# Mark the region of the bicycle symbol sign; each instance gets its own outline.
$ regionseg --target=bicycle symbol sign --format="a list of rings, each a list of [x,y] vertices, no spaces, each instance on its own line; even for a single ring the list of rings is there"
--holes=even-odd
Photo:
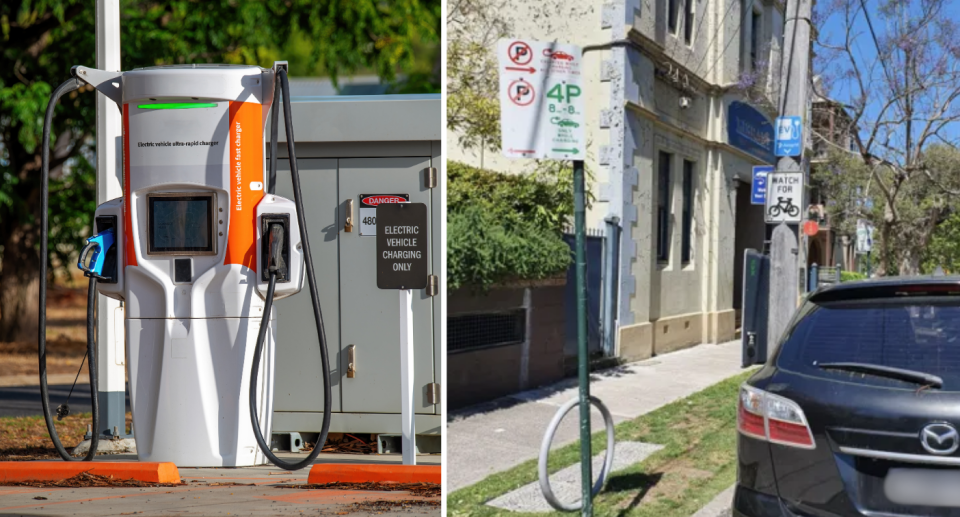
[[[799,172],[770,172],[767,177],[767,185],[765,209],[765,222],[770,223],[794,223],[798,224],[801,220],[802,205],[804,196],[803,174]]]

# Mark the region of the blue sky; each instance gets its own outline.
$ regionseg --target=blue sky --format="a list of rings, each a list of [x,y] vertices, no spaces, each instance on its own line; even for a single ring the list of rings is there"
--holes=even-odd
[[[909,17],[918,17],[921,11],[921,2],[917,0],[863,0],[881,45],[896,33],[891,23],[900,17],[884,16],[883,11],[897,13],[891,6],[905,6],[904,14]],[[842,56],[825,64],[821,61],[815,63],[815,73],[825,72],[831,87],[826,93],[838,101],[849,103],[853,101],[858,91],[852,78],[837,77],[842,73],[850,71],[849,58]],[[861,65],[875,64],[877,52],[862,9],[857,11],[853,29],[856,34],[853,47]],[[865,66],[861,69],[869,81],[871,94],[867,106],[867,119],[875,118],[882,105],[888,98],[883,69],[877,64],[871,71]],[[835,43],[842,40],[846,30],[844,17],[840,14],[835,14],[824,21],[820,19],[820,39]],[[960,23],[960,11],[957,0],[925,0],[924,5],[943,3],[940,20]],[[814,8],[820,11],[848,3],[858,7],[861,0],[820,0]],[[945,45],[925,45],[932,53],[931,57],[935,59],[944,57]],[[901,68],[894,62],[886,61],[888,73],[902,79]],[[960,133],[960,128],[953,124],[943,134],[949,139],[956,138]],[[905,127],[900,125],[891,128],[901,140],[905,134]],[[956,66],[960,62],[960,53],[948,60]],[[947,38],[949,44],[960,46],[959,38]],[[825,55],[830,52],[815,45],[815,52]],[[915,128],[914,135],[919,134],[919,129]],[[861,126],[861,133],[867,128]]]

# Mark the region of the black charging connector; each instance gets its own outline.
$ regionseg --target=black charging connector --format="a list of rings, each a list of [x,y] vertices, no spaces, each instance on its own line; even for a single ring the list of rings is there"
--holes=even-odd
[[[262,237],[260,267],[262,281],[269,281],[271,272],[276,271],[276,283],[286,283],[291,281],[289,271],[290,252],[289,215],[285,214],[266,214],[261,217],[261,232]]]

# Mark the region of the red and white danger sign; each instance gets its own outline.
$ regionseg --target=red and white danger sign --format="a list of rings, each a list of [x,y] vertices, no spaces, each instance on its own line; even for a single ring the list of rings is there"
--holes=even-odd
[[[409,203],[409,194],[361,194],[359,197],[359,215],[360,229],[359,234],[362,236],[375,236],[377,227],[376,224],[376,207],[381,204],[405,203]]]

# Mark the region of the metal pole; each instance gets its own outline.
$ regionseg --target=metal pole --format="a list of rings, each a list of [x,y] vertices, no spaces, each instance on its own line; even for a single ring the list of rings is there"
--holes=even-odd
[[[590,411],[589,362],[587,332],[587,319],[585,225],[585,192],[584,161],[578,160],[573,162],[574,184],[576,285],[577,297],[577,313],[579,399],[582,485],[582,516],[587,517],[592,516],[592,465]]]
[[[399,294],[399,307],[401,358],[400,362],[401,374],[401,424],[402,446],[402,460],[404,465],[416,465],[415,418],[413,403],[414,399],[414,345],[413,326],[412,293],[410,289],[400,289]]]
[[[809,120],[807,97],[809,82],[811,0],[787,0],[783,44],[783,59],[781,66],[780,102],[779,107],[780,116],[801,116],[803,120]],[[805,250],[798,243],[799,229],[797,225],[781,223],[774,231],[775,235],[771,243],[771,271],[769,301],[770,308],[768,334],[770,345],[777,342],[797,307],[798,291],[807,285],[800,285],[799,271],[805,264]],[[809,185],[809,175],[802,156],[805,145],[801,145],[801,155],[793,157],[779,157],[776,168],[777,172],[803,172],[805,185]],[[807,192],[804,192],[804,206]]]
[[[93,431],[109,437],[115,436],[114,429],[120,437],[132,437],[126,432],[125,419],[125,345],[123,308],[120,302],[97,294],[97,336],[100,429]],[[122,169],[121,118],[119,107],[102,93],[96,92],[96,153],[97,163],[96,198],[98,204],[123,196],[121,173]],[[107,71],[120,71],[120,9],[119,0],[96,0],[96,68]]]
[[[813,263],[809,269],[808,285],[807,290],[811,292],[816,290],[819,278],[819,267],[817,263]]]
[[[620,219],[616,216],[611,215],[605,219],[606,227],[604,246],[604,254],[602,314],[603,348],[605,357],[615,357],[616,330],[615,317],[616,306],[618,252],[619,244]]]

